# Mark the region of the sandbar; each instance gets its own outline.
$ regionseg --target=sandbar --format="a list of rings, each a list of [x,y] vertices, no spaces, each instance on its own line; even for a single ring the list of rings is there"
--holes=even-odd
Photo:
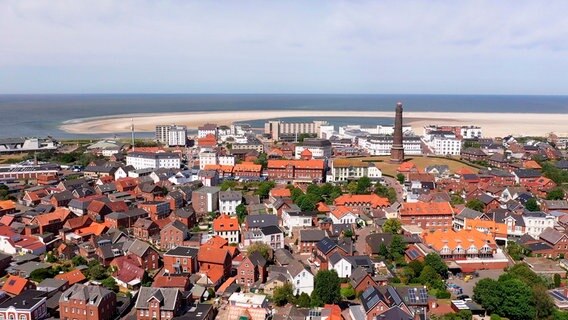
[[[68,133],[81,134],[109,134],[130,132],[133,119],[136,132],[154,132],[156,125],[167,124],[185,125],[190,129],[195,129],[206,123],[214,123],[218,125],[229,125],[235,122],[244,122],[252,120],[279,119],[302,117],[314,118],[323,117],[363,117],[394,118],[394,112],[378,111],[374,112],[360,111],[286,110],[278,111],[246,111],[233,112],[193,112],[120,115],[108,117],[69,120],[61,125],[60,129]],[[551,132],[564,133],[568,124],[568,114],[500,113],[489,113],[420,112],[404,111],[404,123],[412,126],[415,133],[422,134],[424,126],[429,124],[448,125],[474,125],[481,126],[484,136],[494,137],[510,135],[523,136],[544,136]]]

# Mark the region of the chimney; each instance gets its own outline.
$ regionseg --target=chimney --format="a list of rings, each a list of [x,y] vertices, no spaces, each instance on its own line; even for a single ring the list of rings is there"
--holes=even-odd
[[[22,305],[26,306],[24,305],[26,305],[26,300],[24,300],[26,299],[22,300]]]

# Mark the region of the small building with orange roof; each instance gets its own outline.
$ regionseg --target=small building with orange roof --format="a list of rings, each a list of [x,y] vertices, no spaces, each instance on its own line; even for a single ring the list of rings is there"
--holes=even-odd
[[[303,160],[311,160],[313,157],[312,153],[309,149],[305,149],[300,153],[300,157],[299,158]]]
[[[357,221],[358,217],[350,208],[343,206],[337,206],[336,208],[331,211],[330,216],[332,220],[333,224],[355,224]]]
[[[418,167],[411,161],[406,161],[399,165],[399,167],[397,169],[397,174],[402,174],[404,175],[407,180],[410,173],[418,173],[419,171]]]
[[[16,209],[16,205],[14,201],[10,200],[2,200],[4,201],[0,201],[0,216],[7,214],[15,213]]]
[[[217,145],[217,139],[214,134],[209,134],[204,137],[200,138],[197,139],[197,146],[200,148],[209,148],[211,149],[216,147]]]
[[[291,197],[291,190],[282,186],[278,186],[270,190],[269,195],[271,202],[275,202],[277,199],[282,198],[286,198]]]
[[[336,206],[343,206],[348,208],[356,214],[359,214],[372,212],[382,208],[388,207],[390,204],[389,199],[381,197],[375,194],[363,195],[359,195],[345,194],[333,200]]]
[[[213,222],[213,229],[214,235],[219,236],[225,239],[230,243],[239,243],[240,239],[240,226],[237,217],[233,216],[223,215],[218,216]]]
[[[65,273],[57,275],[53,278],[61,280],[65,280],[69,283],[68,284],[69,287],[75,284],[76,283],[83,283],[87,280],[85,276],[82,272],[81,270],[77,269]]]
[[[522,165],[524,169],[529,169],[540,170],[543,168],[534,160],[525,160],[527,161],[523,161]]]
[[[11,275],[5,282],[2,288],[3,291],[13,296],[16,296],[27,290],[32,290],[36,289],[36,285],[29,280],[15,275]]]

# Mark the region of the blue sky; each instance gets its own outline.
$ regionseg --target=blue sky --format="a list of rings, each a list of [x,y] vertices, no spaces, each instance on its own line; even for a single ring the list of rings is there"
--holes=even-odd
[[[1,0],[0,5],[0,93],[412,93],[477,94],[568,94],[568,1],[225,1],[37,1]]]

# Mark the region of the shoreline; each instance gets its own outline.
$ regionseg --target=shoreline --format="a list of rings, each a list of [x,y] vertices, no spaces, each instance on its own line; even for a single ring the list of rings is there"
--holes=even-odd
[[[135,132],[155,132],[155,125],[166,124],[186,125],[189,129],[194,129],[206,123],[215,123],[219,125],[229,125],[235,122],[275,119],[298,118],[316,118],[320,117],[343,118],[347,117],[358,118],[376,117],[381,118],[394,118],[394,111],[339,111],[305,110],[261,111],[247,111],[234,112],[223,111],[207,112],[143,113],[72,119],[63,122],[58,128],[64,132],[74,134],[104,134],[125,133],[131,131],[131,119],[134,119]],[[418,112],[406,111],[404,115],[404,123],[411,126],[416,134],[421,134],[424,126],[429,124],[450,125],[476,125],[482,128],[484,136],[492,137],[510,135],[543,136],[551,132],[565,132],[568,121],[568,114],[504,113],[446,112]]]

